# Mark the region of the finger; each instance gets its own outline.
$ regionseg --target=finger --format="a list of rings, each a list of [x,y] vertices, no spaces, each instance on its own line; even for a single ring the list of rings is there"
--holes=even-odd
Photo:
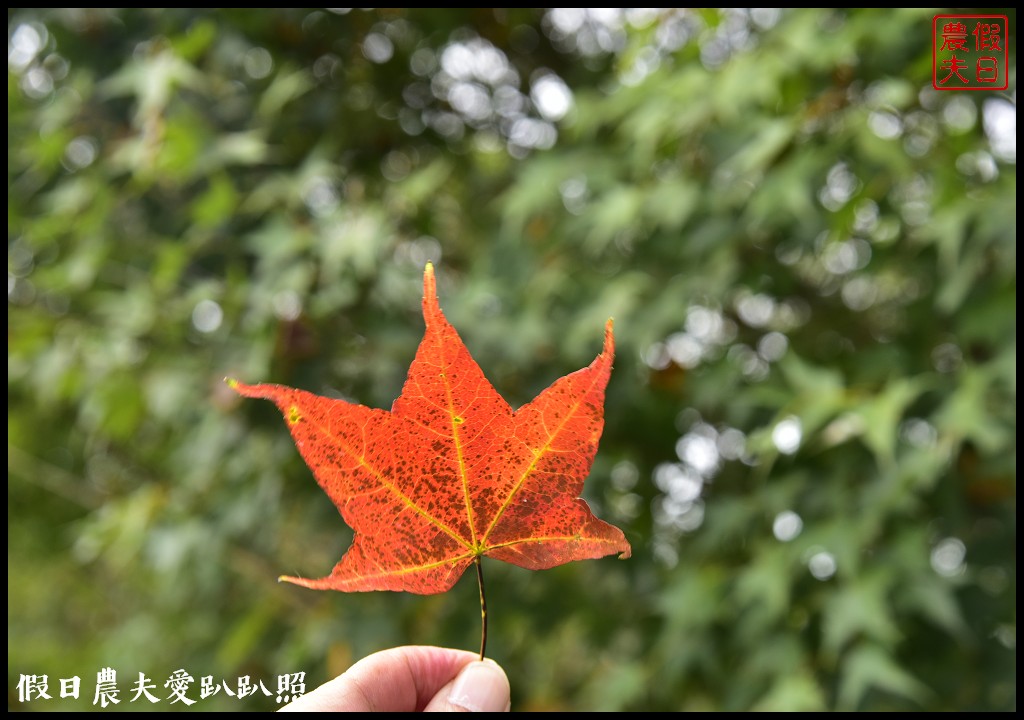
[[[419,711],[426,707],[442,689],[450,685],[464,667],[475,661],[478,656],[472,652],[429,646],[407,646],[380,651],[360,660],[344,673],[282,708],[281,711],[321,711],[386,712]]]
[[[510,688],[508,679],[502,668],[492,660],[472,662],[463,667],[456,678],[441,689],[423,710],[427,712],[507,712],[510,708]]]

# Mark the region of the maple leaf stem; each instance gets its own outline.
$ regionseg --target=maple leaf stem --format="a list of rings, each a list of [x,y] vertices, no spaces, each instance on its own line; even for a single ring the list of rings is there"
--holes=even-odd
[[[476,568],[480,597],[482,626],[480,654],[480,660],[484,661],[487,638],[487,613],[485,591],[482,568],[481,556],[475,556],[474,561]]]

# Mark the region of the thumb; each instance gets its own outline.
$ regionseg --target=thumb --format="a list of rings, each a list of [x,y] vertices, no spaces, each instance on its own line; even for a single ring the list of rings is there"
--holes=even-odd
[[[504,670],[495,662],[490,659],[468,663],[452,681],[443,687],[426,706],[425,711],[430,712],[507,712],[510,708],[510,686]]]

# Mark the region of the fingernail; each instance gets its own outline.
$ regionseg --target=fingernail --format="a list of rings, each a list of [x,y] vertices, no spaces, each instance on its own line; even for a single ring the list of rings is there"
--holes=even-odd
[[[510,690],[507,678],[503,670],[493,661],[486,660],[473,662],[466,666],[457,678],[447,700],[452,704],[473,712],[496,712],[509,710]]]

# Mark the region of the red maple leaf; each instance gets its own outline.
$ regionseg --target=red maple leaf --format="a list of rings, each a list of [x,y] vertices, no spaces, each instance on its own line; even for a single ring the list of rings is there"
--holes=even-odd
[[[438,305],[433,268],[428,264],[425,271],[423,307],[426,329],[401,394],[388,412],[273,384],[247,385],[229,379],[230,386],[244,396],[269,399],[280,408],[303,458],[354,533],[353,544],[329,576],[316,580],[293,577],[280,578],[309,588],[348,591],[391,590],[430,594],[449,590],[472,562],[484,555],[535,570],[616,553],[629,558],[630,547],[621,530],[596,518],[579,495],[593,460],[603,426],[603,401],[615,349],[611,321],[606,324],[603,350],[589,366],[557,380],[531,402],[514,412],[489,383]]]

